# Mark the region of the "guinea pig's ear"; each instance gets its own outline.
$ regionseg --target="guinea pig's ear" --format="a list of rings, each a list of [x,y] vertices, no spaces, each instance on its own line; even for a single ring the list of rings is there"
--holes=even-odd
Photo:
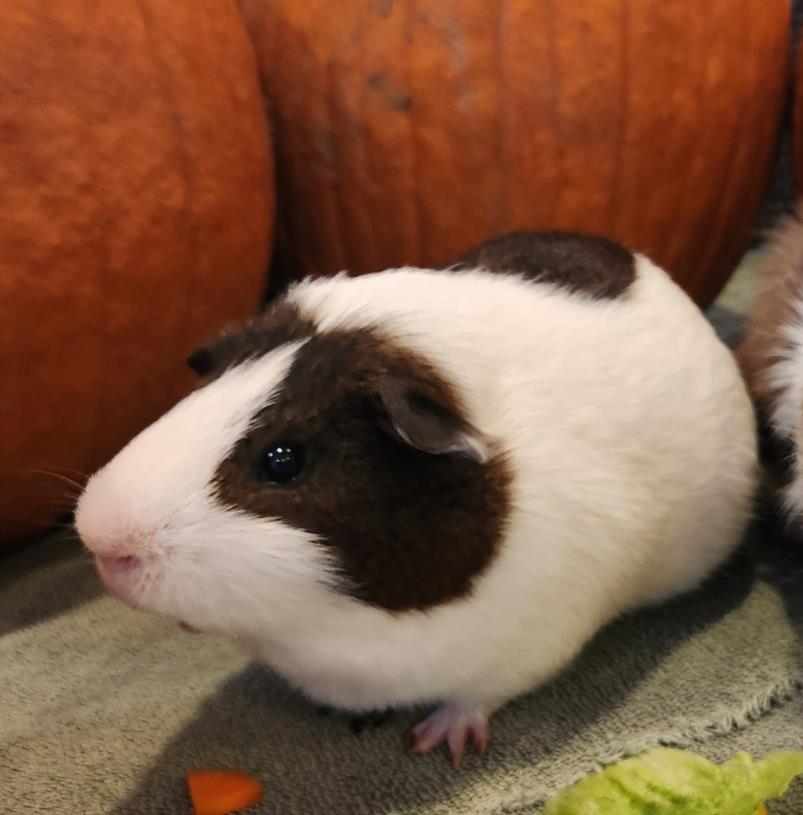
[[[488,445],[481,433],[455,412],[436,398],[398,377],[386,376],[381,379],[377,388],[387,419],[383,424],[397,439],[414,448],[429,454],[458,456],[479,463],[484,463],[489,457]]]
[[[251,337],[251,327],[247,326],[226,331],[191,353],[187,358],[187,365],[203,379],[211,379],[223,373],[226,369],[245,361],[252,351],[254,343]]]
[[[229,366],[242,359],[243,350],[235,335],[223,334],[216,339],[200,347],[187,358],[186,362],[196,375],[202,378],[210,378],[219,374]]]
[[[204,346],[196,350],[186,358],[186,363],[195,374],[200,377],[207,377],[215,368],[214,354],[212,352],[211,348]]]

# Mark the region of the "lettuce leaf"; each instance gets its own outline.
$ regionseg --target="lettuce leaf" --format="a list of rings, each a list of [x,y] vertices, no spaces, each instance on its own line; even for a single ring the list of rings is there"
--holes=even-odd
[[[771,754],[762,761],[754,762],[748,754],[740,753],[724,764],[718,765],[703,758],[681,750],[659,747],[632,758],[625,759],[585,778],[559,793],[547,802],[543,815],[758,815],[765,800],[783,795],[794,777],[803,773],[803,752],[780,752]]]

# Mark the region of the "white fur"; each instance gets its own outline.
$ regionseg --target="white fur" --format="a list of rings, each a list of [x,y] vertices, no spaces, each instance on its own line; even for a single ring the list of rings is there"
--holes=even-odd
[[[780,437],[794,441],[800,430],[800,407],[803,402],[803,300],[798,292],[790,296],[793,302],[792,317],[786,325],[781,326],[778,333],[780,341],[776,350],[777,357],[766,373],[767,383],[772,390],[778,393],[777,401],[773,405],[770,421]]]
[[[339,278],[299,284],[288,296],[323,329],[376,325],[438,366],[460,390],[474,426],[508,455],[514,472],[512,508],[499,554],[476,580],[470,596],[426,611],[394,614],[362,604],[337,591],[330,565],[308,535],[219,506],[207,486],[210,474],[284,375],[292,352],[285,349],[230,372],[190,397],[139,437],[91,481],[78,509],[78,529],[96,551],[123,529],[155,540],[154,578],[139,603],[199,625],[240,634],[270,664],[316,700],[357,710],[434,700],[489,710],[560,671],[604,623],[624,611],[692,588],[735,548],[749,513],[757,471],[753,412],[734,362],[697,309],[658,267],[638,256],[638,277],[628,294],[617,300],[592,301],[543,285],[477,271],[441,273],[407,268],[354,279]]]
[[[299,592],[314,591],[317,584],[332,586],[338,581],[323,550],[308,536],[271,520],[258,519],[220,504],[213,496],[212,480],[218,466],[248,429],[253,417],[269,403],[297,352],[298,344],[289,344],[262,358],[240,365],[186,398],[139,435],[90,480],[76,508],[76,527],[86,545],[98,556],[139,555],[146,561],[134,584],[126,576],[105,575],[112,588],[133,604],[188,620],[202,628],[221,628],[237,636],[254,630],[254,598],[258,596],[268,612],[280,606],[287,615],[297,608]]]
[[[772,391],[777,395],[771,411],[770,422],[777,435],[792,442],[797,450],[803,449],[803,421],[800,416],[803,403],[803,297],[800,291],[790,292],[792,304],[792,315],[788,322],[779,328],[778,335],[780,340],[775,351],[776,357],[765,373],[767,383]],[[784,488],[784,502],[786,510],[795,517],[803,514],[803,469],[798,456],[795,461],[792,481]]]

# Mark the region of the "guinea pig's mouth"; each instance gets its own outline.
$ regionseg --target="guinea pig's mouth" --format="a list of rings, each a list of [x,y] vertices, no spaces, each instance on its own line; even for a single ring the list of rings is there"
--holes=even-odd
[[[142,601],[147,585],[152,578],[147,569],[145,559],[134,555],[115,556],[105,555],[95,555],[95,561],[99,574],[104,584],[110,592],[127,605],[135,609],[144,609]]]
[[[140,565],[140,559],[133,555],[121,556],[110,556],[98,555],[96,559],[100,567],[109,572],[126,572],[132,570]]]
[[[110,592],[129,607],[136,610],[148,610],[147,605],[144,601],[148,586],[153,578],[148,569],[148,559],[133,555],[119,556],[96,555],[95,559],[99,574],[105,585]],[[199,629],[183,620],[178,620],[178,624],[181,629],[189,633],[201,633]]]

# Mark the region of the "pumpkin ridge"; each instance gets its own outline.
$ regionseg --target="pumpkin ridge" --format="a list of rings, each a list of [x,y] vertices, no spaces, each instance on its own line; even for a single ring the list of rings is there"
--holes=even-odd
[[[415,105],[414,101],[407,112],[407,119],[409,123],[412,164],[412,176],[414,209],[415,215],[414,221],[415,227],[413,248],[404,247],[410,252],[410,260],[403,258],[402,263],[412,262],[421,255],[424,241],[423,236],[423,227],[424,221],[421,197],[419,147],[414,113]],[[404,8],[408,10],[405,27],[404,44],[404,56],[403,60],[406,67],[405,74],[408,88],[412,86],[409,77],[411,69],[411,60],[410,51],[413,44],[412,22],[414,15],[415,0],[406,0]]]
[[[690,142],[687,148],[689,159],[686,170],[680,179],[678,193],[667,212],[667,222],[671,224],[677,222],[682,212],[689,193],[694,165],[694,157],[698,154],[704,128],[699,128],[692,133]],[[676,263],[683,250],[682,244],[683,236],[671,230],[666,230],[667,236],[663,243],[669,268]],[[689,29],[698,32],[698,42],[703,44],[709,41],[710,34],[708,14],[694,15],[694,17]],[[691,72],[696,81],[692,91],[697,98],[706,95],[707,87],[704,66],[699,65],[696,72]],[[673,81],[677,81],[677,74],[673,73]],[[653,251],[659,250],[657,245]]]
[[[716,203],[700,256],[700,263],[692,268],[689,278],[689,285],[694,286],[698,285],[701,278],[701,271],[706,269],[716,251],[732,198],[727,191],[735,176],[734,167],[742,140],[741,135],[744,128],[744,118],[737,109],[734,125],[727,134],[728,142],[724,154],[719,182],[713,186],[717,190]],[[749,53],[750,37],[750,28],[746,17],[742,17],[740,26],[739,53]],[[755,82],[754,77],[749,87],[754,88]],[[752,93],[745,94],[750,99]]]
[[[629,119],[630,71],[629,39],[628,34],[630,9],[628,0],[620,0],[620,7],[621,46],[619,50],[621,61],[621,94],[619,104],[619,115],[617,125],[616,145],[613,157],[613,174],[608,205],[609,219],[609,233],[614,234],[616,230],[617,216],[619,212],[619,202],[622,195],[624,152],[627,124]]]
[[[496,231],[500,233],[510,228],[509,195],[509,182],[511,171],[508,146],[509,120],[510,116],[506,93],[507,85],[504,68],[504,44],[506,39],[508,20],[510,9],[510,0],[499,0],[498,22],[495,49],[495,58],[497,78],[497,114],[499,122],[497,139],[498,185],[498,204],[496,216]]]

